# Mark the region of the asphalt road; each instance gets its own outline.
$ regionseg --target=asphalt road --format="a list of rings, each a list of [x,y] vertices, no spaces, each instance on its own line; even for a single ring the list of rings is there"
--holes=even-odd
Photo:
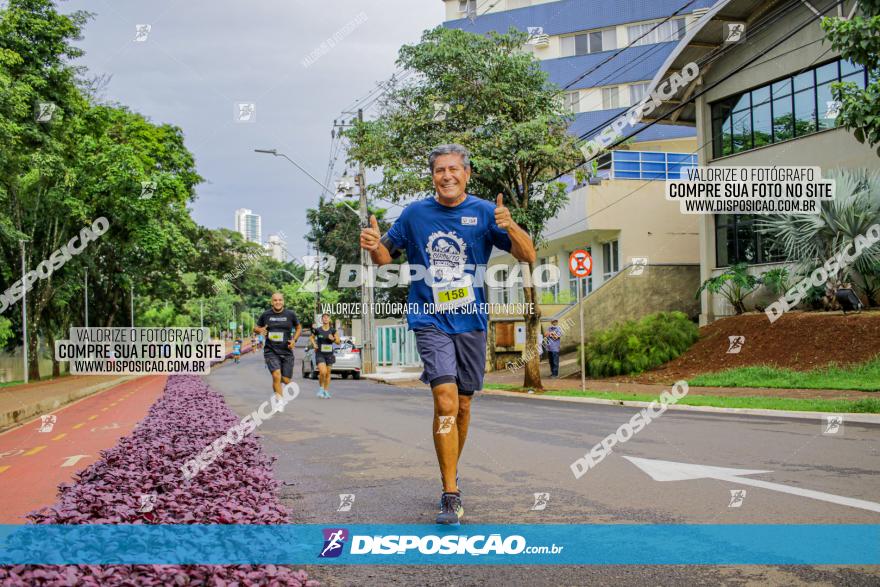
[[[880,504],[880,426],[844,422],[837,434],[824,434],[822,421],[697,413],[666,412],[578,480],[569,465],[637,412],[632,408],[485,396],[478,396],[472,408],[472,424],[459,471],[467,523],[869,523],[880,524],[880,513],[835,502],[837,496]],[[299,361],[293,375],[303,391],[292,405],[260,428],[264,449],[278,458],[275,476],[284,482],[280,497],[293,511],[294,523],[338,524],[367,523],[433,523],[441,487],[431,437],[431,401],[427,391],[333,378],[331,401],[315,398],[316,382],[301,380]],[[879,567],[808,567],[592,566],[588,567],[460,566],[409,567],[405,566],[307,566],[309,573],[326,585],[392,584],[397,585],[718,585],[814,584],[829,585],[876,585],[880,580]],[[208,376],[209,382],[241,416],[253,410],[271,394],[270,379],[260,356],[247,355],[240,365],[229,365]],[[658,482],[623,456],[768,472],[742,477],[777,484],[764,487],[708,478]],[[831,494],[832,503],[784,492],[805,490]],[[338,512],[341,493],[356,495],[351,512]],[[550,493],[546,509],[534,512],[535,493]],[[746,490],[739,507],[731,507],[731,490]]]

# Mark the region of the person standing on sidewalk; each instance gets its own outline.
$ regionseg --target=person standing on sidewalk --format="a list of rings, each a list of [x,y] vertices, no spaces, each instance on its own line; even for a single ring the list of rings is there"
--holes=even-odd
[[[404,251],[409,264],[424,267],[427,277],[410,282],[407,302],[419,310],[407,313],[408,326],[415,334],[424,369],[421,380],[431,386],[434,403],[432,431],[443,486],[437,523],[457,525],[464,514],[457,479],[457,467],[468,432],[471,398],[482,386],[485,367],[487,319],[483,289],[474,285],[475,268],[486,265],[493,247],[509,252],[520,262],[535,262],[536,254],[531,238],[513,219],[500,194],[493,203],[465,193],[472,172],[468,152],[462,145],[450,144],[437,147],[427,157],[436,195],[410,203],[383,237],[374,216],[370,218],[370,226],[361,230],[360,243],[378,267],[389,264]]]
[[[558,378],[559,372],[559,358],[560,354],[562,330],[558,325],[558,320],[554,319],[547,331],[546,339],[546,343],[551,372],[551,378]]]

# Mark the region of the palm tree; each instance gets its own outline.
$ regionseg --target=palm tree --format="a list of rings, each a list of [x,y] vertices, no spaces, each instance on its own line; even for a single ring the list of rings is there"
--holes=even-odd
[[[851,254],[853,244],[857,236],[864,235],[871,226],[880,223],[880,171],[863,169],[832,170],[828,177],[836,181],[835,200],[822,200],[819,215],[798,215],[770,216],[760,219],[757,224],[760,231],[773,239],[775,248],[781,252],[791,261],[797,262],[798,272],[805,275],[839,253],[846,247]],[[828,289],[834,291],[844,282],[854,282],[867,294],[871,303],[871,283],[877,280],[880,263],[880,243],[875,243],[872,247],[866,248],[851,266],[842,268],[837,274],[829,276]]]

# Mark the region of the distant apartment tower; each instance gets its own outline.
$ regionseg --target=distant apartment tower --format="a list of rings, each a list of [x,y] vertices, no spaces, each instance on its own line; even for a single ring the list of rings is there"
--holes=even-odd
[[[264,245],[264,247],[269,253],[272,258],[280,262],[287,262],[287,257],[286,253],[287,243],[280,235],[273,234],[268,237],[268,241]]]
[[[235,211],[235,230],[241,234],[246,241],[258,243],[262,243],[261,232],[261,219],[260,215],[255,214],[249,209],[240,208]]]

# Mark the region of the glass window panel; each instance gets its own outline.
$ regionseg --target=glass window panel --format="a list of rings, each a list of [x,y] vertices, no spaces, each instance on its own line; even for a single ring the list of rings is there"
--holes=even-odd
[[[751,125],[751,113],[749,109],[744,111],[734,114],[733,121],[733,152],[740,152],[752,148]]]
[[[751,97],[753,106],[757,106],[764,103],[768,102],[770,98],[770,86],[764,86],[766,87],[756,89],[752,91],[752,95]]]
[[[651,152],[642,152],[641,155],[643,161],[665,162],[666,158],[665,153]]]
[[[816,69],[816,84],[822,84],[829,81],[834,81],[838,80],[838,62],[836,61],[822,66]]]
[[[727,214],[720,214],[715,216],[715,222],[717,227],[732,225],[734,220],[733,215]]]
[[[616,169],[620,171],[639,171],[640,167],[640,163],[637,161],[621,161],[614,164]]]
[[[633,151],[613,151],[614,161],[638,161],[640,157],[639,152]]]
[[[721,136],[721,155],[728,155],[734,153],[734,143],[732,125],[733,118],[731,114],[728,119],[725,120]]]
[[[589,34],[589,49],[590,53],[594,53],[603,51],[602,44],[602,32],[594,32]]]
[[[797,75],[793,77],[794,91],[796,92],[804,89],[813,87],[814,83],[814,73],[811,69],[811,71],[807,71]]]
[[[575,36],[568,36],[566,37],[562,37],[561,42],[561,52],[563,57],[571,56],[575,55]]]
[[[642,172],[642,179],[651,180],[664,180],[667,178],[665,169],[658,171],[646,171],[648,170]]]
[[[617,41],[616,32],[616,28],[602,30],[602,45],[604,51],[612,50],[617,48],[616,39]]]
[[[863,66],[855,63],[848,60],[840,60],[841,71],[841,75],[846,76],[852,73],[859,72],[864,70]]]
[[[736,254],[734,233],[734,226],[725,226],[717,227],[716,232],[716,265],[719,267],[725,267],[735,264]]]
[[[859,71],[846,76],[841,80],[844,82],[850,82],[854,83],[861,89],[865,89],[865,76],[864,71]]]
[[[584,55],[588,53],[588,35],[575,35],[575,55]]]
[[[733,107],[734,112],[741,111],[750,108],[750,96],[749,92],[747,92],[741,96],[740,96]]]
[[[634,84],[629,86],[630,94],[630,104],[635,105],[645,97],[649,83],[640,83],[638,84]]]
[[[789,139],[794,136],[793,128],[792,99],[789,95],[773,101],[773,123],[774,141],[780,141]]]
[[[737,262],[743,262],[753,263],[757,262],[757,246],[754,229],[752,223],[743,223],[737,222],[736,227],[736,242]]]
[[[772,95],[774,99],[790,95],[792,91],[791,89],[792,83],[791,77],[772,84]]]
[[[754,108],[752,117],[754,141],[754,147],[757,147],[772,143],[772,127],[770,103],[767,102]]]
[[[615,168],[614,174],[615,178],[624,179],[640,179],[640,171],[623,171]]]
[[[825,116],[829,113],[829,102],[834,102],[831,90],[831,81],[817,87],[818,113],[818,129],[823,129],[834,128],[836,125],[836,119]]]
[[[615,86],[602,89],[602,99],[603,109],[614,109],[619,107],[619,100],[618,87]]]
[[[795,136],[802,136],[816,131],[816,110],[815,97],[813,89],[811,89],[801,92],[795,94],[795,111],[794,115],[795,123]]]
[[[642,161],[642,171],[665,171],[666,167],[666,163],[654,162],[648,162]]]
[[[628,40],[629,44],[636,46],[643,43],[644,39],[636,41],[640,36],[642,34],[641,25],[631,25],[627,27]]]
[[[677,35],[676,39],[680,39],[684,37],[686,30],[686,19],[683,18],[673,21],[675,26],[677,30]]]

